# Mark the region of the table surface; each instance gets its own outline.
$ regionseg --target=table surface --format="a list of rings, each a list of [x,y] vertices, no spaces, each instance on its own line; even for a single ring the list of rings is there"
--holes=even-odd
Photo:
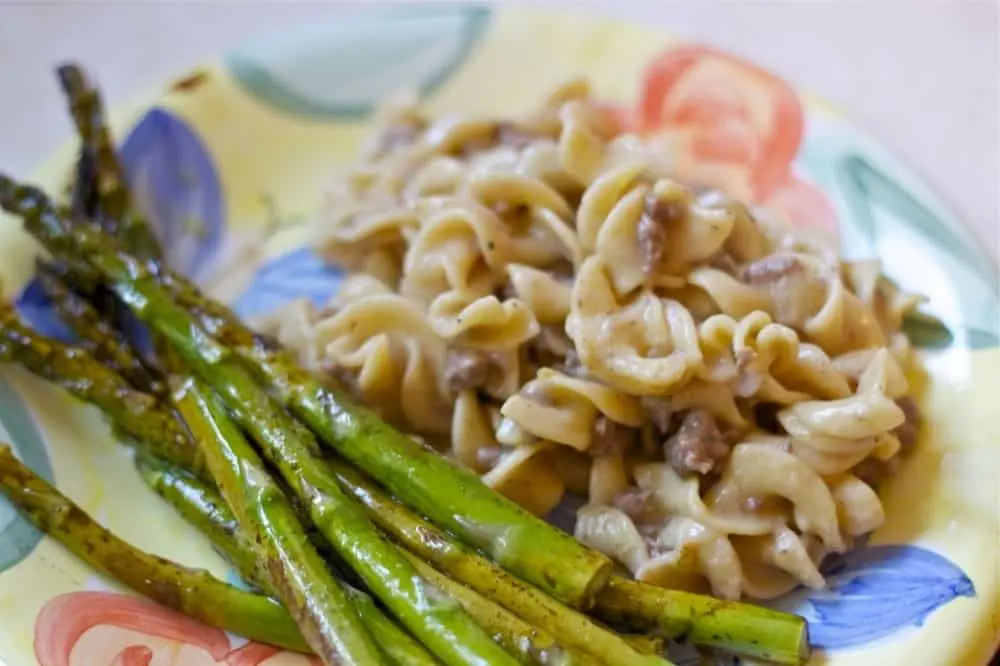
[[[678,36],[715,44],[768,67],[796,85],[807,88],[842,107],[925,177],[994,253],[998,255],[998,154],[1000,146],[998,4],[987,0],[869,0],[865,3],[797,0],[745,3],[705,0],[682,2],[667,0],[546,0],[543,4],[578,8],[656,25]],[[212,2],[174,1],[117,3],[112,1],[38,2],[0,2],[0,81],[4,82],[0,106],[0,166],[14,173],[25,173],[72,135],[51,70],[54,64],[69,57],[81,61],[98,75],[108,98],[116,101],[195,64],[202,58],[260,34],[357,9],[357,4],[325,2]]]

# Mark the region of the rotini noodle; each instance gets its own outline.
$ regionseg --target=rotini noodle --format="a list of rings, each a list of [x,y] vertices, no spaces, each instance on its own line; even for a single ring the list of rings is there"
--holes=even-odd
[[[665,394],[683,385],[695,374],[702,360],[695,323],[689,312],[676,301],[660,298],[650,291],[645,291],[629,302],[619,302],[602,263],[598,257],[591,257],[583,264],[577,277],[572,296],[571,312],[567,322],[567,331],[573,340],[580,359],[588,371],[615,388],[638,395]]]
[[[625,426],[638,427],[644,421],[644,415],[638,400],[601,384],[568,376],[544,367],[534,379],[525,384],[521,391],[507,400],[500,412],[523,430],[540,438],[570,446],[584,452],[592,446],[595,422],[600,415]]]
[[[477,298],[466,293],[453,291],[437,296],[429,306],[428,315],[431,326],[442,338],[465,347],[487,349],[507,349],[517,347],[538,334],[539,327],[534,314],[517,299],[509,299],[502,302],[493,295],[482,296]]]
[[[517,264],[510,264],[507,268],[507,274],[512,294],[519,300],[526,305],[541,324],[562,324],[569,314],[571,299],[571,285],[560,281],[550,274],[531,267]]]
[[[546,454],[546,448],[542,446],[526,445],[517,447],[505,454],[493,468],[483,476],[483,481],[490,487],[520,504],[529,511],[537,515],[546,515],[558,504],[566,490],[561,477]]]
[[[488,472],[489,466],[484,454],[498,446],[495,438],[493,424],[473,389],[467,389],[460,392],[456,399],[451,428],[451,439],[452,451],[459,462],[480,473]]]
[[[417,432],[446,433],[450,426],[450,399],[442,378],[448,348],[427,323],[426,316],[416,304],[394,294],[372,296],[351,303],[315,325],[314,334],[323,346],[326,358],[352,376],[355,388],[360,398],[382,410],[388,420],[409,424]]]

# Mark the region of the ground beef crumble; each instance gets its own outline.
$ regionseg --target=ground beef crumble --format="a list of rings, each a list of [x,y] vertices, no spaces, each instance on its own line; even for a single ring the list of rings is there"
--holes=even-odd
[[[456,393],[469,389],[478,388],[485,385],[496,365],[495,361],[488,352],[464,349],[453,349],[449,353],[445,369],[445,380],[450,390]]]
[[[595,419],[592,430],[591,446],[587,451],[591,456],[596,457],[608,456],[625,451],[634,440],[635,431],[614,421],[601,414]]]
[[[630,487],[617,495],[612,502],[613,506],[627,515],[638,526],[661,526],[667,519],[667,513],[652,491],[647,490],[636,487]]]
[[[678,201],[664,201],[651,194],[646,199],[643,213],[638,225],[637,234],[643,260],[643,267],[646,274],[653,274],[660,266],[666,253],[669,228],[677,222],[683,219],[687,211],[686,205]]]
[[[677,433],[668,439],[664,445],[666,459],[676,472],[684,477],[693,474],[706,474],[718,470],[722,462],[730,452],[730,448],[723,436],[714,418],[704,410],[692,410],[686,414]]]
[[[804,266],[799,258],[790,255],[780,254],[775,254],[756,261],[746,266],[742,272],[742,279],[746,282],[753,285],[761,285],[770,283],[803,270]]]
[[[905,455],[911,452],[916,444],[922,422],[922,417],[919,408],[914,400],[910,396],[906,396],[897,400],[896,403],[903,412],[905,416],[905,420],[903,424],[896,428],[894,432],[900,441],[900,454]]]

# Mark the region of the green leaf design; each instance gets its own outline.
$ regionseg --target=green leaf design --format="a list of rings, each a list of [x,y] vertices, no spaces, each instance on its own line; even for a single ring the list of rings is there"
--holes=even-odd
[[[959,262],[966,264],[970,269],[984,276],[996,273],[997,269],[987,255],[978,248],[969,244],[964,236],[941,220],[922,203],[863,157],[856,155],[849,155],[842,159],[843,173],[853,191],[860,195],[848,199],[853,213],[866,222],[871,233],[875,233],[876,227],[870,203],[877,202],[889,208]]]
[[[954,344],[955,337],[943,321],[931,315],[921,312],[913,312],[904,317],[902,329],[914,346],[923,349],[945,349]],[[964,329],[966,344],[972,349],[991,348],[1000,346],[1000,341],[996,333],[979,329]]]
[[[224,60],[230,71],[242,87],[262,101],[285,113],[312,118],[358,118],[367,115],[379,101],[402,90],[416,90],[424,94],[444,82],[465,58],[488,24],[489,9],[477,6],[448,6],[427,8],[393,8],[379,12],[368,12],[336,22],[311,26],[252,43],[229,54]]]
[[[941,320],[933,316],[918,312],[907,315],[904,319],[902,329],[913,345],[919,348],[928,349],[943,349],[952,345],[954,341],[954,336]]]
[[[997,284],[1000,274],[989,256],[957,227],[947,223],[868,159],[853,153],[840,159],[837,168],[839,185],[852,216],[850,223],[862,233],[869,246],[904,275],[892,275],[905,289],[938,293],[939,303],[933,297],[926,311],[908,317],[904,327],[916,347],[939,349],[956,344],[973,349],[1000,346],[1000,301]],[[927,256],[935,265],[928,271]]]

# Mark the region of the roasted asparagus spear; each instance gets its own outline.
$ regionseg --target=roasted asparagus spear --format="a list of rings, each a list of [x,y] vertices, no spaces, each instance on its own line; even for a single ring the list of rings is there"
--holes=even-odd
[[[366,507],[372,520],[403,545],[455,579],[493,599],[519,616],[609,663],[642,663],[622,647],[621,638],[517,579],[407,509],[349,466],[337,461],[329,461],[345,491]],[[805,621],[797,616],[747,604],[721,600],[706,596],[654,587],[613,575],[608,585],[598,592],[593,613],[606,621],[660,634],[672,639],[684,636],[696,644],[720,648],[738,655],[768,659],[781,664],[801,664],[808,656],[808,635]]]
[[[148,456],[137,456],[136,466],[145,483],[174,507],[181,516],[207,536],[212,543],[239,572],[242,577],[267,592],[273,591],[267,571],[260,560],[253,556],[254,545],[239,525],[235,517],[215,488],[175,466]],[[439,663],[415,640],[382,612],[367,594],[345,584],[345,588],[356,611],[381,648],[392,661],[400,666],[433,666]]]
[[[58,67],[57,73],[81,141],[80,165],[77,170],[76,189],[83,192],[80,198],[89,199],[89,205],[81,209],[91,217],[99,221],[103,229],[122,240],[123,245],[139,256],[159,259],[163,257],[162,248],[152,229],[135,210],[124,170],[117,155],[100,92],[79,65],[68,63]]]
[[[237,567],[245,578],[266,588],[266,572],[260,571],[255,559],[247,556],[253,545],[242,543],[236,521],[215,490],[179,469],[156,460],[140,460],[140,470],[146,482],[175,506],[183,516],[209,536],[212,541]],[[545,663],[600,663],[576,651],[568,652],[558,644],[569,647],[574,644],[564,636],[557,642],[549,631],[532,625],[486,599],[471,588],[465,587],[443,574],[425,567],[430,566],[409,557],[418,570],[454,598],[492,635],[501,636],[503,644],[509,651],[533,663],[540,658]]]
[[[471,589],[442,574],[413,554],[406,552],[407,557],[422,576],[433,582],[455,600],[492,635],[496,637],[524,665],[538,664],[542,666],[596,666],[601,663],[587,654],[568,649],[547,631],[531,625],[507,610]]]
[[[305,531],[280,488],[274,483],[257,454],[218,404],[214,395],[194,379],[188,379],[173,390],[175,403],[206,457],[208,465],[227,503],[254,544],[254,549],[247,555],[264,565],[267,581],[293,615],[310,646],[328,664],[347,663],[376,664],[385,663],[377,645],[351,604],[347,593],[309,542]]]
[[[186,568],[131,546],[97,523],[80,508],[19,461],[8,446],[0,444],[0,491],[34,524],[92,567],[119,581],[148,598],[211,625],[260,641],[299,651],[308,648],[291,616],[279,603],[269,598],[244,591],[217,580],[206,571]]]
[[[73,277],[70,271],[54,262],[39,260],[36,264],[36,279],[62,321],[77,335],[80,345],[99,361],[115,371],[137,388],[145,392],[156,395],[164,395],[167,389],[144,365],[123,334],[109,323],[91,301],[75,291],[70,285]]]
[[[19,318],[11,304],[0,302],[0,361],[18,363],[31,372],[60,386],[76,397],[96,406],[108,415],[115,427],[124,434],[142,442],[160,456],[177,463],[207,478],[202,456],[178,422],[149,395],[135,389],[117,373],[100,362],[86,351],[43,336],[28,328]]]
[[[603,662],[621,665],[650,666],[664,663],[661,658],[637,652],[618,635],[575,610],[562,604],[535,587],[528,585],[434,527],[395,501],[351,467],[341,462],[330,460],[330,464],[343,488],[368,510],[371,519],[394,538],[409,549],[461,583],[492,599],[518,616],[556,636],[567,645],[592,655]]]

